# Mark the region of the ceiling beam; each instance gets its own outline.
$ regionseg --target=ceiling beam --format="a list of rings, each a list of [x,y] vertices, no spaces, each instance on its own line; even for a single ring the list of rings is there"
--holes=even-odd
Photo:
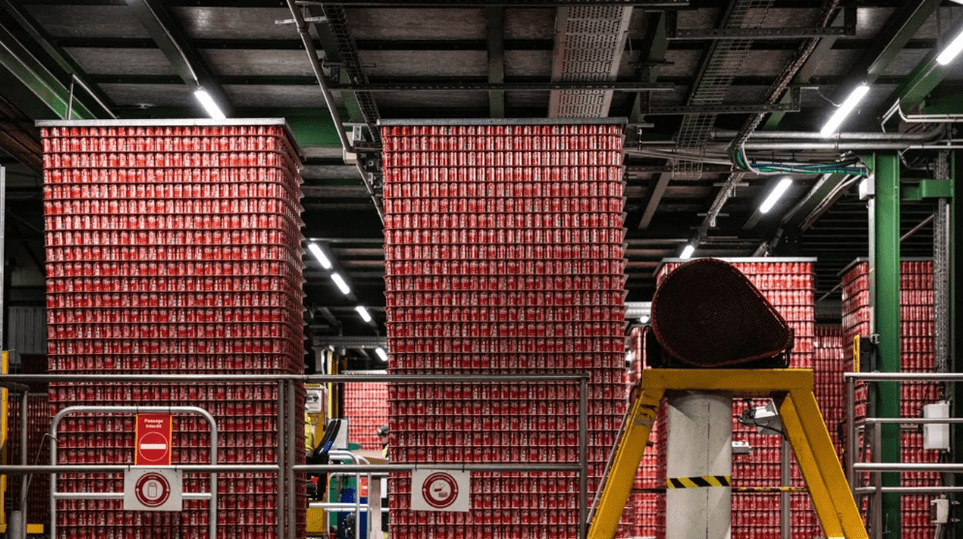
[[[494,84],[503,84],[505,80],[505,67],[504,50],[505,46],[504,27],[504,7],[488,7],[486,11],[488,67],[488,82]],[[505,92],[500,90],[491,90],[489,94],[489,101],[490,117],[495,118],[505,118]]]
[[[127,0],[131,10],[169,61],[180,79],[193,91],[199,88],[206,90],[221,109],[224,114],[230,117],[233,113],[233,107],[227,95],[204,60],[181,31],[180,27],[163,2],[156,0]]]
[[[647,201],[646,206],[638,226],[640,230],[648,229],[668,186],[671,178],[671,171],[666,171],[659,174],[653,185]],[[671,167],[671,162],[666,166]]]

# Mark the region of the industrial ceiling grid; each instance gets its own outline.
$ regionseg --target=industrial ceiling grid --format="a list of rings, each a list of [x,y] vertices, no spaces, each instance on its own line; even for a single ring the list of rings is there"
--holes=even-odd
[[[499,8],[502,25],[490,26],[482,4],[408,7],[350,1],[307,11],[317,18],[311,31],[320,50],[326,34],[334,39],[320,59],[349,122],[371,125],[379,117],[489,117],[493,40],[502,43],[504,83],[544,85],[505,91],[505,114],[510,117],[567,116],[632,116],[628,139],[669,140],[703,158],[696,161],[630,154],[626,157],[629,300],[647,300],[655,283],[651,274],[661,257],[676,256],[701,226],[707,231],[696,256],[748,256],[764,243],[775,244],[775,254],[817,254],[818,297],[835,288],[837,272],[853,254],[867,252],[866,211],[851,187],[808,228],[773,241],[792,207],[808,211],[822,176],[802,173],[772,216],[755,215],[772,178],[749,173],[733,178],[722,149],[746,120],[746,114],[690,113],[668,116],[632,114],[635,106],[759,105],[805,38],[674,39],[659,35],[659,18],[670,12],[677,14],[669,30],[699,31],[814,27],[825,2],[735,0],[722,9],[718,2],[692,1],[664,9],[643,1],[621,5],[577,5],[561,2],[551,7],[522,2]],[[343,164],[318,88],[292,25],[275,22],[291,18],[285,1],[174,0],[165,4],[190,48],[198,52],[233,105],[235,116],[286,116],[305,146],[306,235],[325,244],[352,283],[355,294],[383,324],[384,260],[380,222],[354,168]],[[191,90],[124,1],[5,0],[0,7],[19,16],[2,25],[25,44],[43,39],[121,117],[170,117],[203,115],[192,103]],[[807,77],[800,95],[802,113],[779,114],[783,121],[761,126],[749,142],[771,131],[811,131],[818,128],[858,66],[884,58],[884,68],[845,130],[879,131],[877,115],[888,107],[890,97],[956,26],[962,9],[928,1],[897,2],[858,2],[856,35],[826,37],[800,72]],[[12,88],[4,90],[5,150],[27,166],[14,165],[11,187],[27,200],[16,216],[38,228],[36,168],[35,136],[24,119],[56,116]],[[317,330],[366,335],[376,328],[357,320],[354,307],[309,259],[307,293]],[[925,225],[904,241],[904,252],[914,257],[932,254],[931,225]],[[640,83],[653,80],[667,87],[648,92],[579,89],[587,82]],[[931,214],[929,202],[905,204],[903,230],[907,233]],[[939,96],[952,95],[961,70],[956,66],[940,74]],[[62,63],[40,52],[36,59],[62,81],[68,80]],[[913,8],[930,11],[913,28],[893,24]],[[806,158],[805,151],[751,150],[756,157]],[[26,239],[37,253],[40,236],[21,223]],[[79,88],[75,97],[92,110],[98,108]],[[655,208],[646,227],[637,226],[647,206]],[[839,153],[830,147],[810,154],[823,159]],[[661,45],[665,51],[661,59],[646,56]],[[377,132],[367,132],[368,142],[377,146]],[[23,19],[35,25],[35,33],[23,29]],[[918,153],[909,152],[906,161],[914,166]],[[422,83],[434,84],[431,90],[413,88]],[[718,200],[726,200],[716,212],[709,211]],[[660,190],[660,175],[672,176]],[[349,95],[361,106],[350,106]]]

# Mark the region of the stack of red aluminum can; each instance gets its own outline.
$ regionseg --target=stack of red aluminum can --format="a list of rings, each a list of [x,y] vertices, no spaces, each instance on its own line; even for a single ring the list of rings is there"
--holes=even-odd
[[[49,373],[270,374],[303,372],[302,281],[299,157],[282,121],[227,121],[51,123],[42,128],[44,155]],[[278,398],[276,383],[59,383],[50,385],[51,414],[71,405],[198,406],[213,414],[220,430],[219,462],[233,464],[278,462]],[[58,538],[155,536],[208,537],[208,506],[206,501],[185,501],[183,513],[124,513],[120,500],[67,500],[58,502]],[[219,474],[219,537],[268,539],[276,536],[277,479],[274,474]],[[60,422],[58,464],[126,464],[134,462],[134,415],[73,415]],[[195,416],[173,416],[172,463],[209,463],[209,427]],[[121,475],[60,474],[59,491],[119,492],[124,489]],[[208,491],[208,475],[186,475],[185,492]],[[290,398],[303,410],[303,389]],[[304,419],[297,413],[296,432]],[[300,499],[307,490],[297,486]]]
[[[378,451],[382,450],[382,442],[377,433],[378,429],[389,424],[388,413],[388,384],[383,382],[356,382],[344,384],[344,412],[343,416],[349,420],[349,431],[350,441],[359,444],[362,450]]]
[[[813,259],[774,259],[727,259],[750,280],[785,319],[794,332],[794,346],[791,356],[791,368],[813,368],[815,331]],[[782,440],[779,436],[759,434],[756,428],[741,425],[735,420],[750,404],[738,399],[733,402],[733,441],[747,441],[752,448],[751,454],[733,455],[732,475],[734,487],[782,487],[780,479]],[[780,535],[780,495],[776,493],[746,493],[734,492],[732,498],[732,537],[740,539],[778,539]],[[808,494],[794,495],[793,505],[798,511],[793,514],[793,537],[811,537],[811,523],[816,521],[804,499]],[[657,275],[660,280],[683,262],[671,261],[663,264]],[[660,436],[660,468],[664,478],[665,458],[664,436]],[[665,525],[664,499],[660,499],[659,506],[660,527]],[[765,406],[767,400],[757,399],[752,401],[751,406],[758,407]],[[793,466],[794,483],[801,484],[801,479],[797,468]],[[658,537],[666,537],[662,528]]]
[[[935,360],[934,353],[934,303],[933,264],[931,260],[902,260],[900,267],[900,304],[901,370],[905,372],[933,372]],[[843,286],[844,330],[849,344],[857,334],[864,337],[870,334],[869,267],[867,262],[858,259],[842,276]],[[935,526],[929,522],[931,496],[903,495],[901,499],[903,533],[908,536],[929,536],[935,534]],[[942,398],[937,383],[902,383],[901,388],[901,417],[921,417],[923,406],[937,402]],[[937,463],[941,453],[935,450],[924,450],[922,436],[919,431],[903,431],[901,435],[901,461],[906,462]],[[936,487],[941,485],[939,474],[914,472],[902,474],[902,486]],[[867,389],[861,386],[857,393],[856,419],[865,417]],[[852,352],[850,346],[847,350],[848,367],[852,367]]]
[[[636,538],[655,537],[657,521],[657,498],[663,495],[650,492],[636,492],[631,495],[626,505],[623,515],[623,524],[624,536]],[[658,474],[658,464],[657,449],[654,444],[658,437],[659,424],[657,421],[653,426],[649,439],[654,445],[646,448],[633,485],[634,490],[665,489],[665,477]],[[628,348],[635,358],[626,373],[626,401],[628,406],[632,405],[633,390],[641,378],[642,371],[648,368],[645,362],[645,339],[650,338],[650,334],[645,334],[641,325],[631,329],[628,341]]]
[[[383,129],[387,302],[390,372],[407,374],[590,373],[588,450],[590,499],[597,486],[624,412],[624,238],[621,158],[622,128],[620,124],[534,124],[528,125],[388,125]],[[389,391],[393,457],[403,462],[520,463],[578,462],[578,384],[555,382],[499,384],[392,384]],[[575,538],[578,531],[578,481],[575,473],[472,474],[470,513],[413,512],[409,508],[410,479],[396,476],[391,482],[391,537],[399,539],[434,536],[456,539]]]
[[[46,393],[30,393],[28,397],[27,410],[27,464],[45,464],[49,463],[49,442],[45,435],[49,433],[50,426],[49,403]],[[30,477],[27,499],[27,523],[48,523],[50,515],[49,480],[48,474],[35,474]],[[9,392],[8,437],[6,445],[9,464],[19,464],[21,460],[21,411],[22,396]],[[22,493],[23,482],[19,477],[7,481],[8,489],[7,498],[15,501],[18,508]]]

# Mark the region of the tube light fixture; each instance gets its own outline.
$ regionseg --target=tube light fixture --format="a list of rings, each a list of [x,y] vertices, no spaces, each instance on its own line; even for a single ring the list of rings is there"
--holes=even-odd
[[[221,120],[226,119],[226,116],[221,110],[216,103],[210,93],[203,88],[199,88],[194,91],[194,96],[203,107],[209,116],[214,119]]]
[[[364,306],[358,305],[360,306],[356,306],[356,310],[361,317],[366,323],[370,323],[372,321],[372,317]]]
[[[319,262],[323,268],[327,270],[332,269],[332,264],[330,260],[326,255],[320,246],[310,241],[307,245],[308,249],[314,256]]]
[[[683,259],[690,259],[694,253],[695,248],[692,244],[688,244],[681,253],[680,258]]]
[[[643,324],[645,324],[649,322],[650,318],[650,316],[646,314],[644,314],[639,318],[639,322]]]
[[[388,358],[387,354],[383,348],[379,347],[375,349],[375,352],[382,362],[387,362]]]
[[[785,193],[792,184],[793,180],[787,177],[780,180],[765,199],[759,208],[759,213],[766,214],[771,210],[775,204]]]
[[[941,65],[946,65],[953,61],[958,54],[963,50],[963,32],[962,32],[954,38],[943,50],[936,58],[937,63]]]
[[[827,137],[832,135],[837,132],[842,123],[868,93],[869,89],[868,85],[862,84],[853,90],[843,103],[837,108],[820,132],[822,136]]]
[[[348,285],[340,274],[336,272],[331,274],[331,278],[339,288],[343,294],[347,295],[351,293],[350,287]]]

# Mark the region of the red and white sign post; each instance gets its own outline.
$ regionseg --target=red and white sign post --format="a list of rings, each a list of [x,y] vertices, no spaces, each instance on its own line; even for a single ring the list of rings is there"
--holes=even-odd
[[[171,464],[172,419],[170,414],[139,414],[137,417],[135,437],[135,466],[167,466]]]
[[[136,418],[135,447],[135,466],[140,467],[128,470],[125,474],[125,487],[124,510],[153,511],[182,511],[182,472],[154,467],[170,466],[172,461],[172,420],[170,414],[139,414]]]

